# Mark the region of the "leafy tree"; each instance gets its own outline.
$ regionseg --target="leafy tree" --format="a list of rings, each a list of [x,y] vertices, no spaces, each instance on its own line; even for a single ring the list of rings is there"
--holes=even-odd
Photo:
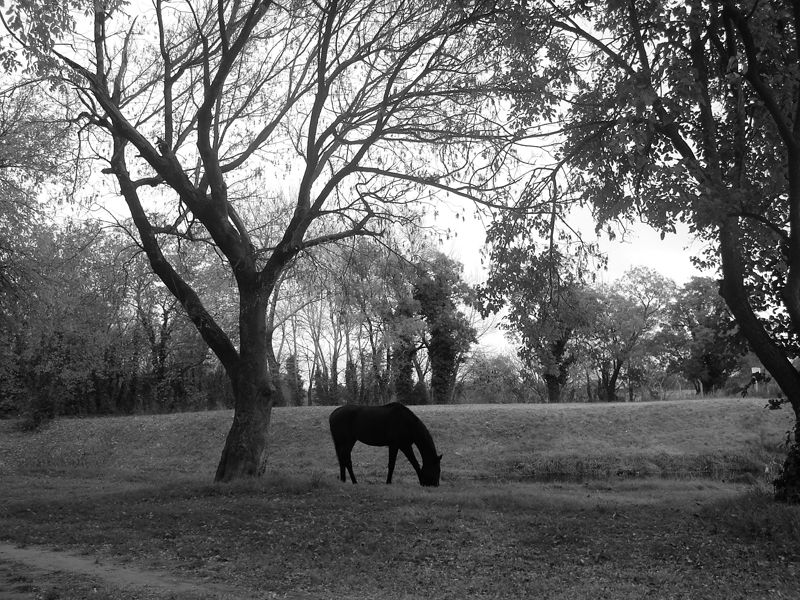
[[[592,323],[587,337],[588,353],[592,358],[598,377],[597,396],[600,401],[617,401],[617,390],[620,379],[624,374],[624,368],[628,368],[628,381],[633,384],[641,384],[644,374],[637,371],[637,357],[647,352],[649,342],[657,332],[673,297],[674,283],[654,271],[644,267],[635,267],[627,272],[611,286],[600,288],[588,313]]]
[[[462,393],[468,403],[513,403],[530,401],[531,395],[530,387],[522,378],[520,365],[514,360],[513,356],[500,355],[488,356],[478,354],[470,359],[462,385],[463,389]]]
[[[14,326],[8,330],[6,350],[0,359],[0,403],[12,412],[22,412],[31,427],[53,416],[167,411],[219,407],[225,396],[209,401],[206,385],[215,381],[214,366],[207,361],[208,351],[196,331],[174,305],[174,299],[153,278],[127,237],[105,231],[96,224],[77,226],[67,223],[58,228],[38,224],[31,257],[36,276],[25,280],[14,303],[6,305],[14,317]]]
[[[66,137],[69,132],[69,124],[57,116],[53,104],[48,102],[40,82],[35,80],[17,80],[9,76],[2,79],[0,94],[0,311],[6,300],[25,281],[35,277],[35,269],[31,259],[35,254],[36,227],[47,223],[39,209],[39,191],[46,183],[53,187],[54,194],[65,192],[57,181],[69,182],[64,156],[68,154]]]
[[[51,231],[50,223],[39,207],[40,191],[46,185],[56,196],[64,191],[57,180],[70,181],[64,167],[64,156],[68,155],[66,140],[70,125],[56,116],[53,106],[43,98],[43,87],[39,81],[8,76],[0,79],[0,336],[7,341],[0,349],[0,379],[3,383],[0,393],[0,415],[17,412],[21,392],[14,383],[17,375],[16,358],[18,349],[9,341],[19,339],[33,290],[42,280],[43,269],[36,262],[41,258],[50,263],[51,257],[41,255],[38,248],[39,238],[47,238]]]
[[[547,388],[548,401],[552,403],[560,402],[563,389],[568,380],[571,367],[576,359],[576,335],[591,325],[588,298],[573,262],[558,250],[552,247],[540,253],[531,245],[500,244],[493,249],[491,269],[486,283],[479,287],[480,304],[484,315],[506,308],[507,330],[519,341],[518,356],[528,368],[541,374]]]
[[[723,388],[730,376],[738,370],[740,359],[748,350],[747,344],[718,291],[718,285],[713,279],[706,277],[694,277],[680,289],[669,316],[669,326],[659,338],[659,342],[674,349],[671,368],[693,383],[698,394],[703,394]]]
[[[188,3],[185,11],[159,0],[134,18],[123,3],[99,2],[60,5],[34,0],[12,6],[6,21],[32,63],[78,95],[83,107],[75,115],[131,213],[139,241],[155,273],[177,299],[229,375],[235,399],[235,414],[216,473],[217,481],[261,474],[265,467],[268,428],[276,385],[267,367],[270,338],[265,316],[279,276],[298,255],[330,241],[380,234],[384,223],[408,214],[408,203],[445,189],[478,200],[491,189],[506,149],[493,109],[476,85],[485,68],[471,48],[475,28],[493,12],[487,4],[365,0],[278,4],[271,1]],[[238,294],[238,340],[214,318],[191,280],[181,275],[164,250],[165,239],[179,238],[186,248],[211,245],[225,258]],[[281,196],[273,187],[282,170],[295,187],[291,209],[268,219],[254,218],[246,200],[257,199],[266,205]],[[15,59],[6,51],[5,65]]]
[[[471,326],[463,312],[459,310],[458,305],[468,300],[470,289],[461,278],[462,265],[440,253],[435,253],[430,259],[422,262],[417,271],[417,279],[414,285],[413,297],[419,304],[419,312],[426,321],[428,336],[425,342],[431,366],[431,382],[432,402],[437,403],[452,403],[458,367],[471,345],[477,341],[475,329]]]
[[[27,281],[23,288],[27,293],[12,306],[18,320],[8,339],[10,350],[4,361],[6,368],[0,378],[0,395],[24,415],[28,426],[34,427],[58,414],[91,414],[107,411],[108,398],[100,394],[101,383],[113,377],[121,366],[120,361],[125,335],[116,316],[125,304],[119,285],[109,288],[104,287],[106,273],[97,269],[92,256],[82,252],[88,236],[91,240],[92,231],[89,227],[60,231],[39,225],[33,242],[36,277]]]
[[[796,110],[800,57],[799,7],[793,3],[720,1],[615,2],[606,4],[572,1],[534,1],[510,4],[497,30],[507,54],[505,78],[518,89],[514,109],[522,125],[539,125],[539,135],[564,135],[546,181],[563,181],[561,199],[576,198],[592,204],[600,223],[624,217],[641,217],[666,234],[681,220],[710,243],[711,250],[704,260],[721,268],[721,294],[754,352],[781,388],[800,419],[800,374],[792,365],[800,329],[800,113]],[[793,476],[782,480],[776,491],[778,497],[800,502],[800,445],[792,446],[785,468]]]
[[[396,399],[406,404],[416,404],[413,377],[413,361],[418,348],[418,340],[421,327],[421,323],[415,316],[418,306],[409,295],[401,298],[395,309],[391,311],[392,334],[391,359],[390,366],[393,392]]]

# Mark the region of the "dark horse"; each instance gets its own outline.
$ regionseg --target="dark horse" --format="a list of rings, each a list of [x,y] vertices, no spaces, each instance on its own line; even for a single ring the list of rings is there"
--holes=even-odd
[[[420,484],[424,486],[439,486],[441,455],[437,455],[433,440],[428,430],[422,422],[412,411],[402,404],[394,402],[381,406],[365,406],[345,405],[334,410],[329,417],[330,427],[340,468],[340,480],[346,481],[345,468],[349,474],[352,484],[357,482],[352,470],[351,451],[357,440],[372,446],[389,446],[389,456],[387,484],[391,483],[398,450],[402,451],[416,471]],[[414,454],[412,444],[418,447],[423,463],[421,468]]]

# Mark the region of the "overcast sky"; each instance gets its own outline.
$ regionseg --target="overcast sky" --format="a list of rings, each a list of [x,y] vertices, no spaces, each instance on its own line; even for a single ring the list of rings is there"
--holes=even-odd
[[[663,275],[672,279],[679,285],[686,283],[691,277],[702,274],[692,264],[690,260],[691,256],[700,254],[702,246],[693,239],[686,228],[681,228],[676,235],[667,235],[664,240],[660,240],[660,234],[648,226],[641,224],[629,230],[623,238],[610,242],[601,235],[600,241],[601,247],[608,256],[608,270],[597,275],[600,281],[611,282],[619,278],[628,269],[638,266],[645,266],[656,270]],[[465,220],[451,226],[458,233],[449,240],[443,240],[442,251],[464,263],[464,278],[471,283],[477,283],[483,280],[486,272],[480,261],[480,252],[485,240],[485,231],[483,225],[475,218],[467,213]],[[595,240],[592,221],[589,216],[579,219],[586,240]],[[446,214],[441,220],[447,222]]]

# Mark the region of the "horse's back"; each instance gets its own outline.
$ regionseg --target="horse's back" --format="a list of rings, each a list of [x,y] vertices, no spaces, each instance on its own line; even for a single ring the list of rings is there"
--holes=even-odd
[[[329,422],[334,441],[347,439],[375,446],[382,446],[405,445],[409,440],[411,426],[417,419],[411,410],[399,403],[395,402],[380,406],[370,406],[344,405],[334,410],[329,417]]]

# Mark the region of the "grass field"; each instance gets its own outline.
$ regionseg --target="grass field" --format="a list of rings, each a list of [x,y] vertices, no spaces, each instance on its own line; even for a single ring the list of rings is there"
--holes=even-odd
[[[800,509],[771,503],[768,484],[784,450],[780,445],[792,422],[790,410],[766,411],[759,399],[713,399],[645,404],[456,406],[415,408],[432,433],[443,458],[441,487],[421,489],[409,464],[399,457],[393,486],[384,485],[388,452],[357,444],[352,457],[360,485],[341,484],[326,421],[331,408],[276,409],[273,414],[269,473],[263,480],[226,485],[210,483],[232,413],[226,412],[56,421],[39,433],[21,434],[9,421],[0,424],[0,571],[0,599],[261,598],[320,599],[505,598],[800,598]]]

